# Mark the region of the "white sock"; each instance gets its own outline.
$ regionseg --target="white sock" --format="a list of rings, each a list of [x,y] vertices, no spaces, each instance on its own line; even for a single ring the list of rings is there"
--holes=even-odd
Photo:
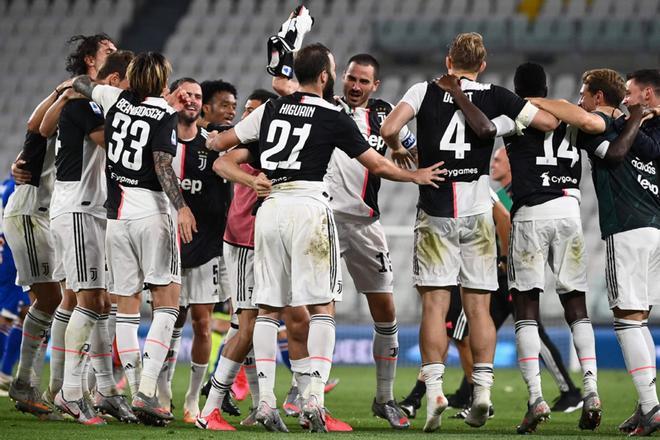
[[[393,389],[396,371],[399,347],[398,338],[398,329],[396,321],[391,322],[374,322],[373,347],[373,355],[376,365],[377,380],[376,389],[376,401],[379,403],[385,403],[389,401],[394,400]]]
[[[62,387],[64,399],[68,401],[76,401],[83,397],[83,390],[82,385],[85,360],[89,347],[88,343],[90,335],[99,318],[99,314],[93,311],[77,306],[76,306],[69,321],[65,335],[65,345],[66,349],[64,371],[64,379]]]
[[[295,360],[290,358],[291,365],[291,369],[293,373],[293,378],[292,382],[296,382],[291,386],[297,386],[299,396],[308,396],[309,392],[308,388],[310,383],[310,360],[308,356],[304,358]]]
[[[152,323],[144,343],[143,364],[143,368],[139,387],[139,391],[148,397],[153,397],[156,393],[157,380],[168,353],[174,327],[176,321],[178,316],[178,307],[161,307],[154,309]]]
[[[48,333],[44,339],[41,342],[40,348],[38,350],[34,360],[31,377],[31,382],[33,386],[37,389],[41,389],[41,382],[43,374],[43,369],[45,362],[45,356],[46,356],[49,338],[49,334]]]
[[[113,396],[118,394],[117,391],[113,373],[112,350],[112,343],[108,334],[109,318],[107,314],[101,314],[91,334],[90,343],[90,355],[95,375],[97,388],[100,393],[105,396]]]
[[[430,408],[431,402],[436,403],[439,397],[444,397],[443,386],[443,381],[445,369],[445,365],[441,363],[428,363],[422,365],[419,375],[420,380],[422,380],[426,383],[427,408]]]
[[[202,411],[202,416],[205,417],[209,415],[215,408],[220,408],[225,396],[230,390],[236,376],[240,370],[241,364],[223,356],[221,356],[215,372],[211,379],[212,386],[203,410]]]
[[[172,396],[172,381],[175,370],[181,341],[182,327],[175,327],[172,332],[172,336],[166,358],[158,377],[158,396],[161,406],[165,408],[170,408]]]
[[[331,315],[317,314],[310,317],[308,341],[310,383],[308,387],[309,391],[309,397],[315,396],[320,406],[324,407],[324,387],[328,380],[331,370],[335,341],[335,323],[334,319]]]
[[[633,382],[638,394],[638,401],[642,408],[642,412],[646,414],[658,404],[655,382],[656,376],[655,367],[649,355],[649,351],[644,338],[641,321],[614,318],[614,327],[617,338],[621,347],[628,372],[632,376]]]
[[[117,313],[116,324],[116,338],[118,354],[124,370],[131,392],[133,396],[137,393],[139,386],[142,368],[142,360],[138,337],[138,329],[140,322],[140,314],[129,314]]]
[[[90,389],[92,386],[90,382],[90,377],[93,376],[93,369],[91,369],[91,359],[89,355],[89,341],[86,347],[88,351],[85,351],[81,369],[80,378],[80,385],[83,395],[90,393]]]
[[[275,383],[276,363],[278,347],[277,342],[277,335],[280,323],[276,320],[265,316],[258,316],[255,323],[253,337],[253,346],[254,350],[256,367],[258,375],[259,393],[260,402],[265,402],[272,408],[276,408],[276,399],[274,391]]]
[[[649,355],[653,366],[656,367],[656,358],[657,356],[655,343],[648,327],[648,319],[644,319],[646,320],[642,320],[642,329],[646,345],[649,351]]]
[[[529,396],[528,403],[533,404],[542,395],[540,369],[539,358],[541,346],[541,342],[538,331],[538,323],[534,320],[519,320],[515,322],[515,334],[519,369],[528,388]]]
[[[52,320],[51,316],[31,306],[23,322],[23,335],[21,343],[19,363],[16,377],[22,381],[30,383],[33,368],[37,354],[44,339],[47,335]]]
[[[199,364],[192,362],[191,364],[189,386],[185,398],[184,408],[191,412],[192,416],[197,416],[199,412],[199,397],[208,363],[204,364]]]
[[[67,326],[71,316],[72,312],[58,307],[55,312],[51,327],[51,348],[50,371],[49,389],[53,395],[61,389],[63,381],[64,371],[65,347],[65,334]]]
[[[586,318],[573,322],[570,326],[573,337],[573,341],[583,374],[583,387],[584,385],[583,396],[593,392],[597,393],[597,368],[595,342],[594,333],[590,319]]]
[[[258,406],[259,400],[259,387],[258,378],[255,361],[254,349],[251,349],[244,361],[243,364],[247,378],[250,392],[252,400],[252,407],[255,408]]]
[[[111,304],[111,308],[110,312],[108,316],[108,334],[111,345],[113,344],[115,338],[116,332],[116,322],[117,308],[117,304]]]

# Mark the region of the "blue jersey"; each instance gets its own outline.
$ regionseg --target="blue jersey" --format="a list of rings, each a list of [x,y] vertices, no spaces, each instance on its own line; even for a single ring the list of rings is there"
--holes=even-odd
[[[4,237],[4,233],[0,230],[0,296],[3,296],[6,289],[16,289],[19,291],[23,291],[20,287],[15,285],[16,277],[16,269],[11,251]],[[15,184],[13,178],[9,177],[0,186],[0,194],[2,197],[2,209],[6,207],[9,197],[14,192]]]

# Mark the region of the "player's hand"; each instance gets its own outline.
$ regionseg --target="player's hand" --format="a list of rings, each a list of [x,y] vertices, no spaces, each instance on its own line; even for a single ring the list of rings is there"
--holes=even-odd
[[[14,163],[12,163],[11,169],[11,173],[13,177],[17,184],[26,184],[30,182],[32,178],[31,172],[22,168],[26,165],[26,161],[21,159],[17,159]]]
[[[344,111],[346,113],[350,115],[352,112],[351,108],[348,105],[343,99],[341,96],[334,96],[334,100],[336,105],[340,106]]]
[[[392,149],[391,153],[391,157],[394,163],[401,168],[406,169],[411,169],[414,164],[415,164],[415,160],[414,156],[410,152],[410,151],[401,146],[400,148],[396,150]]]
[[[252,188],[256,191],[258,198],[264,198],[269,195],[272,188],[272,183],[270,179],[268,179],[264,173],[261,173],[255,177],[252,182]]]
[[[419,185],[430,185],[435,188],[439,188],[436,182],[441,182],[446,179],[442,176],[446,174],[448,170],[439,168],[445,163],[441,161],[429,167],[419,169],[414,172],[415,176],[413,182]]]
[[[178,225],[180,234],[182,239],[184,243],[190,243],[193,238],[193,234],[198,232],[196,224],[196,220],[192,212],[188,206],[184,206],[178,210],[177,214],[178,218]]]
[[[286,21],[282,25],[277,35],[283,38],[286,45],[286,49],[289,51],[298,51],[302,46],[302,42],[305,35],[307,33],[311,30],[314,20],[311,16],[308,9],[303,5],[298,5],[291,13]]]
[[[209,132],[206,140],[206,148],[210,150],[215,150],[216,139],[218,138],[220,134],[217,130],[214,130]]]
[[[180,88],[177,88],[175,91],[171,92],[166,88],[163,92],[163,97],[171,107],[175,109],[178,112],[182,110],[191,103],[188,93]]]
[[[77,92],[72,88],[68,88],[62,93],[61,97],[68,101],[78,99],[82,99],[86,98],[85,96]]]
[[[443,90],[450,93],[453,93],[461,89],[460,80],[457,76],[446,74],[434,80],[435,84]]]

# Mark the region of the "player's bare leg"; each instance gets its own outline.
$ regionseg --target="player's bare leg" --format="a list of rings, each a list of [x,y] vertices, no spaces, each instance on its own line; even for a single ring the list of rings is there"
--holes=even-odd
[[[31,386],[30,377],[37,358],[37,352],[41,343],[51,324],[56,309],[61,300],[61,291],[59,283],[39,283],[31,286],[31,291],[35,300],[26,316],[23,326],[23,332],[35,337],[24,336],[22,341],[17,373],[12,392],[10,387],[10,395],[17,403],[18,409],[41,414],[52,412],[52,399],[46,403],[39,394],[38,389]],[[51,366],[51,377],[53,372]]]
[[[441,414],[447,407],[448,403],[443,391],[443,379],[445,367],[443,357],[447,350],[448,342],[446,332],[438,330],[438,322],[443,322],[449,309],[450,299],[450,290],[446,287],[424,287],[418,286],[417,288],[422,300],[422,316],[420,325],[419,336],[422,363],[421,374],[426,385],[427,401],[427,416],[424,431],[429,432],[435,431],[441,426]]]
[[[462,292],[463,307],[471,330],[471,347],[474,363],[472,375],[474,386],[472,406],[469,414],[464,421],[469,425],[475,427],[483,426],[487,420],[491,404],[490,393],[493,382],[493,363],[496,340],[496,330],[490,312],[490,292],[463,287]]]
[[[410,425],[408,419],[398,406],[394,399],[393,390],[399,349],[398,334],[394,302],[392,293],[365,293],[367,299],[371,315],[374,322],[373,345],[373,355],[376,366],[377,381],[375,398],[372,405],[372,411],[379,417],[386,419],[394,429],[407,429]]]
[[[565,321],[569,324],[573,337],[573,341],[583,374],[583,406],[579,425],[581,429],[595,430],[600,424],[602,409],[597,387],[597,370],[595,340],[592,325],[587,313],[585,292],[574,291],[559,296],[564,310]]]

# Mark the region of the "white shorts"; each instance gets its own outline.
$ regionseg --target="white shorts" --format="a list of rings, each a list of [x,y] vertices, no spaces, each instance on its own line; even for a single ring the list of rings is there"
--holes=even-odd
[[[66,288],[76,292],[82,289],[106,289],[105,252],[105,237],[107,220],[84,213],[65,213],[51,219],[51,232],[55,248],[57,260],[63,263],[63,273],[56,273],[56,277],[66,279]]]
[[[110,293],[125,296],[130,296],[143,290],[144,284],[159,285],[167,285],[171,283],[181,284],[179,249],[176,226],[168,214],[159,214],[133,220],[107,220],[106,249],[108,272],[108,289]]]
[[[29,215],[8,216],[3,219],[3,227],[6,240],[12,251],[17,273],[16,284],[22,286],[29,286],[40,283],[57,282],[61,280],[56,277],[55,272],[60,270],[61,262],[57,259],[50,228],[49,216]]]
[[[610,308],[618,308],[622,310],[647,311],[650,306],[660,306],[660,230],[648,227],[621,232],[606,237],[606,282]]]
[[[419,208],[414,230],[413,279],[415,286],[442,287],[460,285],[466,288],[494,291],[498,288],[497,278],[495,229],[491,211],[467,217],[451,218],[430,216]]]
[[[358,291],[362,293],[393,293],[393,272],[385,233],[381,223],[377,220],[369,223],[341,220],[337,215],[336,220],[341,255],[346,263],[348,271]]]
[[[253,301],[254,279],[254,250],[246,247],[235,246],[224,242],[223,253],[227,268],[228,276],[231,292],[232,305],[234,312],[239,312],[240,310],[259,309]]]
[[[218,256],[199,266],[192,268],[182,268],[181,285],[181,292],[178,304],[182,307],[186,307],[192,304],[214,304],[220,302],[224,302],[229,296],[229,282],[223,256]]]
[[[339,247],[334,219],[331,209],[325,204],[310,197],[280,195],[268,198],[258,210],[255,226],[255,246],[254,263],[255,285],[253,300],[255,304],[277,307],[324,304],[341,299]]]
[[[545,285],[545,266],[547,261],[555,277],[557,294],[563,294],[575,291],[586,292],[588,288],[586,273],[587,269],[587,261],[584,237],[580,218],[571,218],[521,221],[513,221],[510,239],[508,261],[508,283],[509,289],[515,289],[522,293],[536,288],[543,291]]]

